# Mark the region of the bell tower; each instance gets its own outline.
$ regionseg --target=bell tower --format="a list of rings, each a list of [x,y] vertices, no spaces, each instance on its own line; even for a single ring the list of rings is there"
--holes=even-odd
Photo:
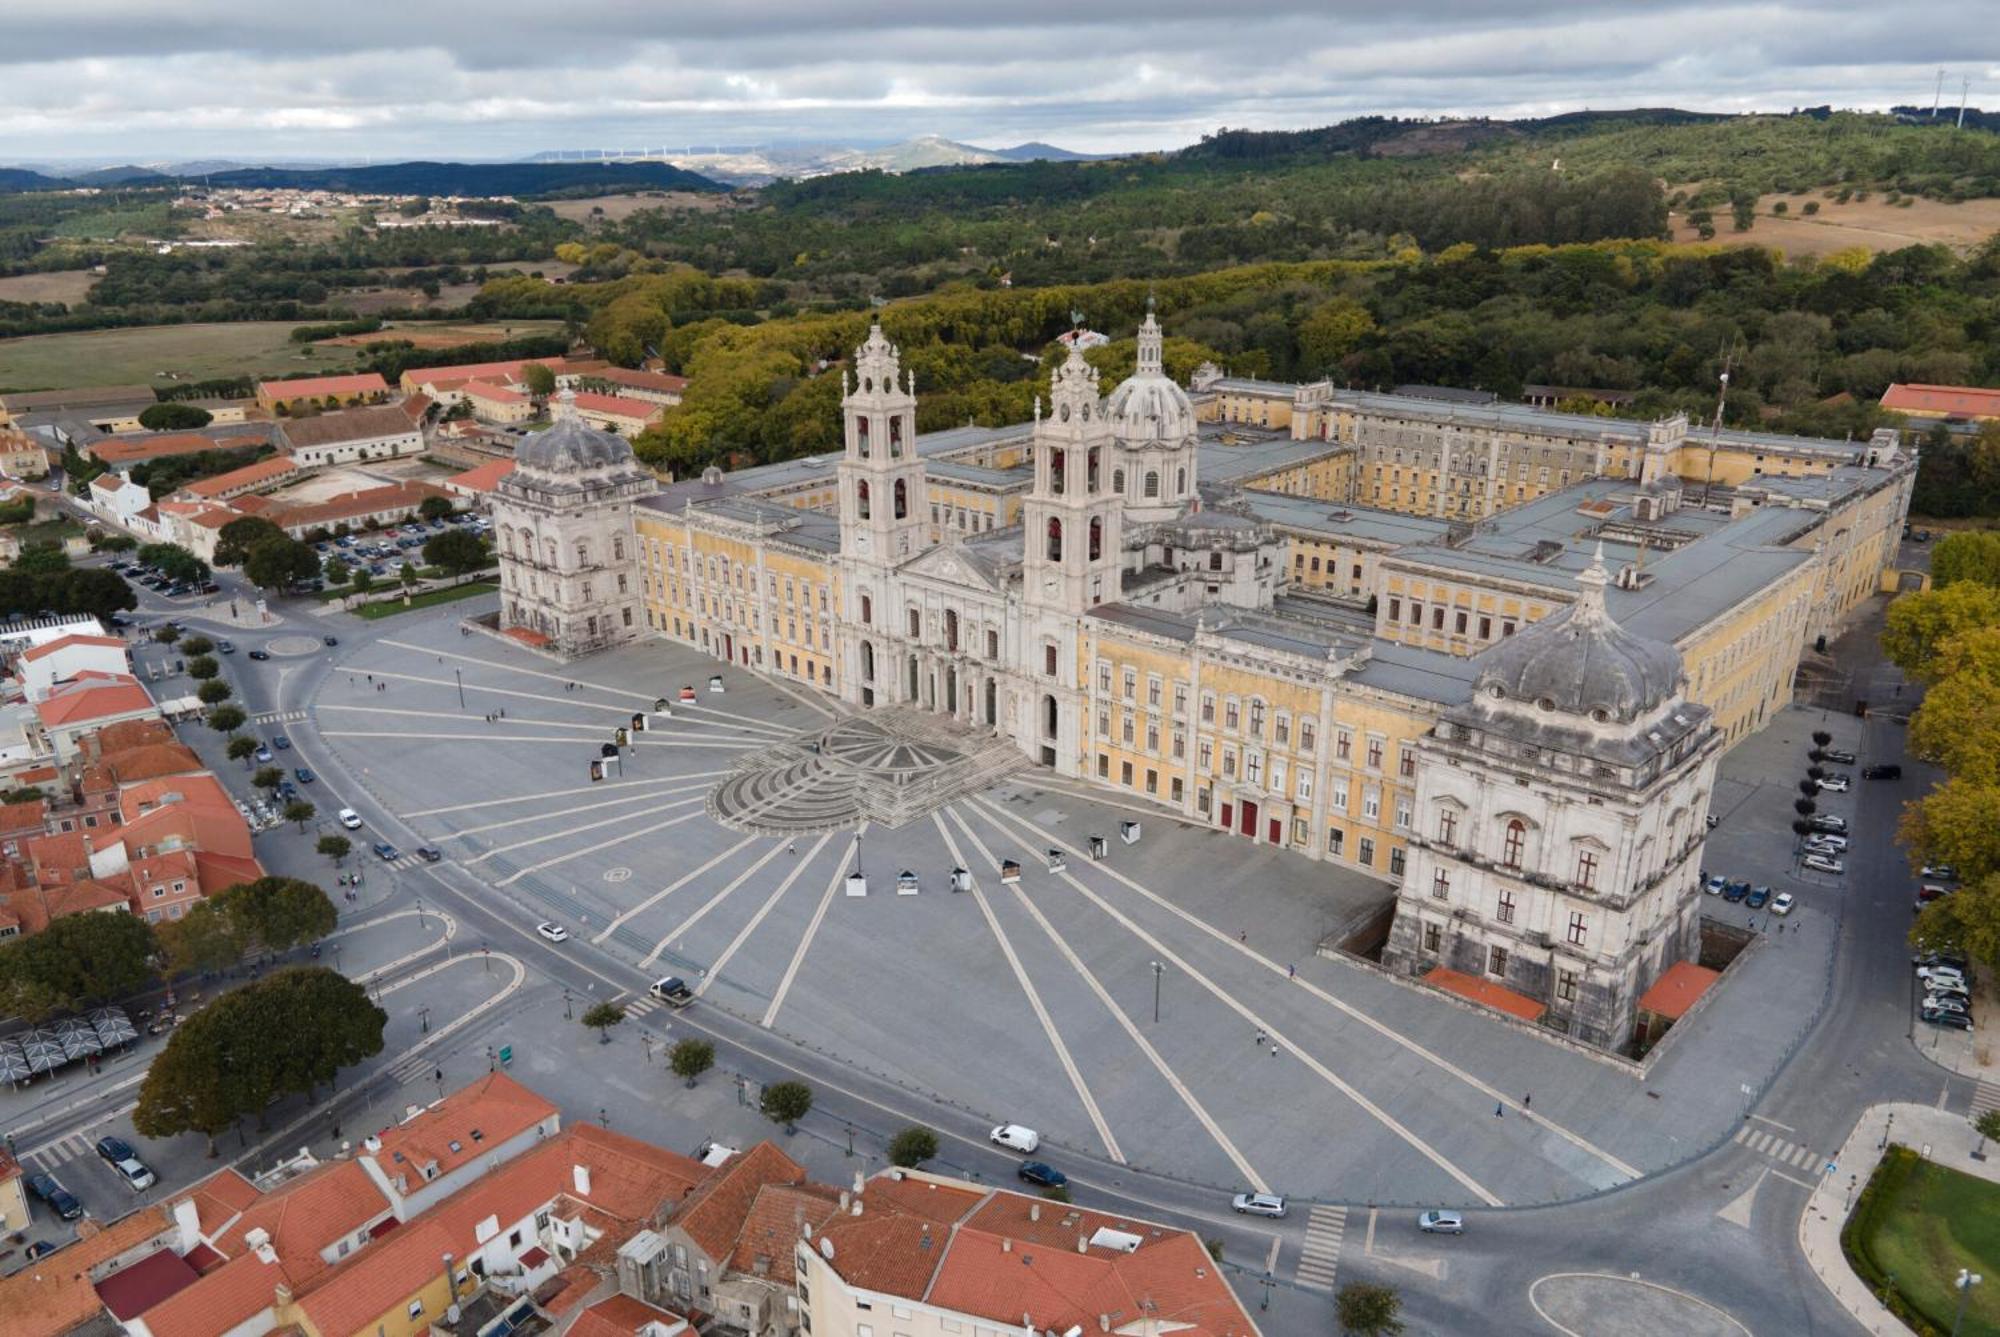
[[[843,373],[844,454],[838,468],[843,553],[882,566],[899,564],[928,545],[927,501],[924,465],[916,453],[915,397],[912,383],[900,383],[899,353],[877,323],[855,353],[851,382]]]
[[[1110,420],[1099,397],[1097,372],[1073,349],[1051,378],[1050,414],[1042,417],[1038,401],[1033,437],[1034,483],[1022,506],[1025,529],[1024,594],[1026,603],[1075,616],[1119,596],[1122,561],[1122,498],[1112,489],[1113,443]]]

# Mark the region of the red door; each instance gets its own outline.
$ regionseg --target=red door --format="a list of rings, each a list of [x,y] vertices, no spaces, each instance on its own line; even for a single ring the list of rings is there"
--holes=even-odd
[[[1221,805],[1221,825],[1225,830],[1232,829],[1233,805],[1224,801]]]
[[[1240,833],[1254,840],[1257,827],[1258,809],[1256,803],[1246,801],[1241,804],[1240,812],[1241,816]]]
[[[1281,835],[1282,824],[1280,819],[1270,819],[1268,823],[1268,838],[1270,844],[1282,844]]]

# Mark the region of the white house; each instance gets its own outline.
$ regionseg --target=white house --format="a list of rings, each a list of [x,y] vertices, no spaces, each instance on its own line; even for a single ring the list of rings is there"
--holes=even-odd
[[[86,672],[95,672],[108,677],[127,674],[131,671],[125,642],[120,638],[98,634],[72,633],[27,649],[18,657],[17,670],[29,702],[38,703],[48,699],[56,684],[73,679]]]

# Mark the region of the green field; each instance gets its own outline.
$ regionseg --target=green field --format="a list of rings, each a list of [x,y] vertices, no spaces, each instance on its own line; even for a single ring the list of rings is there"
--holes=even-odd
[[[343,368],[353,363],[355,350],[340,348],[302,349],[287,338],[298,322],[245,322],[154,326],[42,335],[0,340],[0,391],[126,384],[169,385],[173,381],[160,373],[174,373],[180,380],[201,380],[241,375],[264,375]]]
[[[364,619],[377,620],[405,612],[475,597],[496,591],[499,586],[487,581],[473,581],[464,584],[426,591],[412,596],[407,607],[400,596],[359,605],[349,611]],[[377,590],[384,588],[378,584]]]
[[[1917,1159],[1907,1153],[1884,1161],[1873,1186],[1886,1195],[1871,1215],[1859,1244],[1880,1276],[1893,1277],[1895,1290],[1938,1331],[1950,1331],[1959,1298],[1953,1285],[1960,1268],[1969,1268],[1989,1279],[1968,1296],[1961,1337],[2000,1337],[2000,1185]]]

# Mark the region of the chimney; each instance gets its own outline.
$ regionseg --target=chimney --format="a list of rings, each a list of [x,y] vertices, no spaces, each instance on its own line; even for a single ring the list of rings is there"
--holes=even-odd
[[[1100,1331],[1108,1333],[1110,1328],[1110,1315],[1102,1312],[1098,1317],[1098,1324]]]
[[[861,1194],[865,1188],[865,1180],[863,1174],[858,1170],[854,1173],[852,1191],[857,1195]]]
[[[1011,1253],[1011,1238],[1003,1237],[1001,1243],[1003,1253]]]
[[[274,1287],[273,1296],[275,1309],[282,1311],[292,1303],[293,1293],[289,1285],[283,1282],[278,1282]]]
[[[1077,1237],[1077,1252],[1080,1254],[1087,1254],[1089,1241],[1087,1236],[1080,1234]]]
[[[851,1194],[849,1190],[843,1189],[839,1195],[839,1210],[843,1215],[849,1210],[851,1202]]]
[[[853,1197],[851,1205],[851,1216],[859,1218],[863,1213],[863,1200],[861,1196],[857,1195]]]
[[[581,1164],[573,1164],[573,1181],[575,1192],[581,1197],[589,1198],[591,1189],[591,1177],[589,1168]]]
[[[1041,1209],[1039,1201],[1030,1201],[1030,1218],[1031,1222],[1039,1222],[1041,1215]]]

